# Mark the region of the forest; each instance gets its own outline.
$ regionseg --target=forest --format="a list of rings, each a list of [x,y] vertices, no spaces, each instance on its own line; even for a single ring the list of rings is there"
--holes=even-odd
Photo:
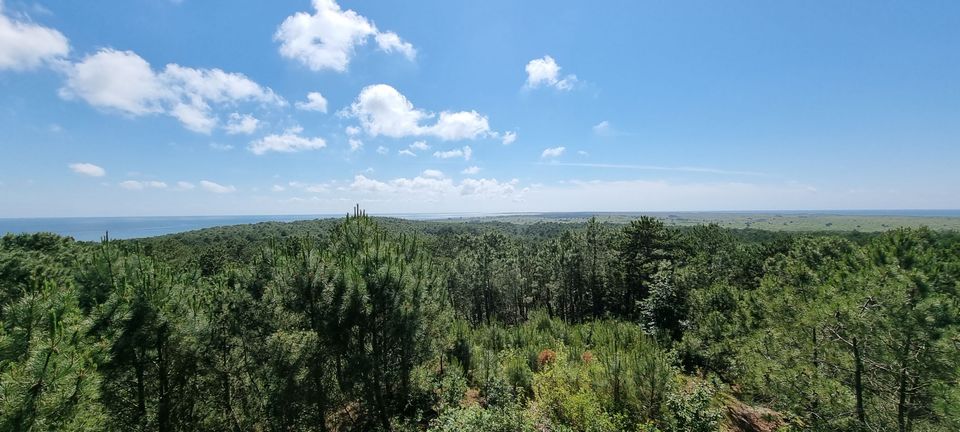
[[[0,240],[0,431],[646,431],[958,431],[960,420],[960,233],[901,227],[877,233],[772,232],[705,225],[675,228],[646,215],[625,223],[602,222],[513,224],[502,222],[443,223],[370,217],[358,209],[345,218],[216,228],[146,239],[79,242],[52,234],[8,234]]]

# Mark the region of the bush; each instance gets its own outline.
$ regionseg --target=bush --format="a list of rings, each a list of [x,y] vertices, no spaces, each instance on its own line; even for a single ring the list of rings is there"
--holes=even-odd
[[[715,390],[709,385],[702,383],[695,383],[690,389],[671,394],[668,399],[667,404],[672,416],[673,430],[680,432],[710,432],[717,431],[722,414],[721,409],[715,407],[714,400]]]
[[[517,404],[512,404],[502,407],[493,407],[485,409],[476,405],[445,411],[431,423],[428,431],[433,432],[533,432],[537,431],[531,418]]]
[[[533,388],[538,407],[550,423],[569,426],[570,430],[590,432],[622,431],[626,429],[626,420],[624,416],[611,413],[591,385],[589,365],[559,360],[553,363],[548,363],[544,371],[534,375]]]

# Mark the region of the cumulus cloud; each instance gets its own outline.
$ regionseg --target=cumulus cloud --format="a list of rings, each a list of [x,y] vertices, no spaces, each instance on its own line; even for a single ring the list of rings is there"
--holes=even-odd
[[[541,155],[541,158],[555,158],[560,156],[566,151],[565,147],[561,146],[560,147],[556,147],[544,149]]]
[[[165,105],[176,99],[170,89],[166,87],[144,59],[130,51],[118,51],[110,49],[105,49],[86,57],[81,61],[68,67],[66,82],[59,92],[66,99],[79,98],[96,107],[115,110],[134,116],[166,111]]]
[[[386,147],[381,145],[380,147],[379,145],[376,151],[376,152],[381,155],[386,155],[389,151],[390,150]]]
[[[177,185],[177,189],[182,190],[191,190],[195,188],[196,186],[192,183],[185,181],[179,181],[175,184]]]
[[[397,52],[412,60],[417,52],[411,44],[402,40],[396,33],[379,31],[372,21],[352,10],[344,10],[333,0],[313,0],[314,13],[299,12],[286,18],[275,33],[274,39],[282,44],[278,50],[283,57],[297,60],[312,70],[317,71],[328,69],[340,72],[346,71],[357,46],[363,46],[372,36],[380,49],[386,52]]]
[[[242,102],[257,102],[263,104],[282,106],[287,102],[268,88],[262,87],[242,74],[225,72],[219,69],[196,69],[169,63],[163,71],[154,71],[148,62],[132,51],[119,51],[106,48],[65,67],[66,80],[59,94],[66,99],[82,99],[94,107],[133,116],[162,113],[177,118],[188,130],[208,134],[220,123],[213,106],[233,106]]]
[[[307,95],[307,101],[303,102],[297,102],[295,107],[301,110],[312,111],[316,111],[326,113],[328,108],[328,102],[320,92],[309,92]]]
[[[614,134],[614,130],[612,126],[609,121],[604,120],[597,124],[592,127],[593,133],[599,136],[609,136]]]
[[[398,155],[405,156],[416,157],[416,153],[415,153],[409,149],[402,149],[398,151]]]
[[[438,158],[445,159],[462,157],[468,161],[472,156],[472,150],[470,146],[465,146],[461,149],[456,149],[445,151],[438,151],[434,153],[434,156]]]
[[[427,150],[431,147],[424,141],[415,141],[410,145],[410,149],[413,150],[417,150],[422,151]]]
[[[535,88],[543,86],[549,86],[563,91],[572,89],[577,81],[577,77],[571,74],[561,78],[560,73],[561,68],[551,56],[545,55],[544,57],[532,60],[526,65],[525,69],[527,74],[526,88]]]
[[[102,167],[89,163],[73,163],[68,165],[71,170],[75,173],[88,176],[95,177],[101,177],[105,176],[106,172]]]
[[[227,134],[253,134],[259,126],[259,120],[251,115],[247,114],[231,113],[228,118],[228,122],[224,128]]]
[[[470,175],[474,175],[479,173],[481,169],[477,166],[471,166],[461,171],[462,174]]]
[[[509,145],[516,141],[517,135],[514,131],[509,131],[502,134],[501,141],[503,145]]]
[[[223,185],[210,181],[206,180],[202,180],[199,182],[201,188],[209,192],[222,194],[234,192],[236,189],[233,185]]]
[[[358,193],[399,196],[406,200],[432,200],[447,199],[459,196],[469,196],[487,198],[519,197],[525,191],[518,189],[519,181],[515,179],[505,182],[494,179],[464,179],[458,183],[436,170],[425,170],[422,174],[412,178],[397,178],[387,181],[381,181],[358,174],[345,190]]]
[[[402,54],[409,60],[414,60],[416,56],[416,51],[412,44],[402,40],[395,32],[385,32],[381,33],[378,33],[375,38],[380,49],[388,53],[397,52]]]
[[[441,112],[437,123],[427,129],[427,133],[431,134],[443,140],[450,140],[473,139],[484,135],[490,131],[487,117],[481,115],[475,111],[462,111],[458,112]]]
[[[257,155],[262,155],[268,152],[275,152],[290,153],[324,148],[326,144],[325,140],[319,137],[311,138],[304,137],[299,135],[303,128],[297,127],[288,130],[281,134],[272,134],[255,141],[251,142],[248,148],[251,152]]]
[[[357,98],[344,113],[359,120],[362,127],[371,136],[384,136],[398,138],[430,135],[447,141],[452,140],[474,139],[491,134],[488,119],[475,111],[441,112],[433,125],[421,124],[426,120],[433,119],[435,115],[416,108],[406,97],[394,88],[385,84],[377,84],[363,88]]]
[[[125,189],[132,190],[157,189],[163,189],[167,188],[167,183],[160,181],[142,181],[128,180],[120,183],[119,184],[120,187]]]
[[[348,141],[350,148],[351,152],[359,150],[363,147],[363,143],[360,139],[350,138]]]
[[[62,58],[69,53],[69,46],[68,39],[57,30],[29,22],[15,20],[5,15],[3,9],[3,2],[0,0],[0,70],[14,70],[19,71],[33,69],[51,61]]]
[[[421,175],[424,177],[431,178],[443,178],[445,177],[443,173],[441,171],[432,169],[428,169],[423,171]]]

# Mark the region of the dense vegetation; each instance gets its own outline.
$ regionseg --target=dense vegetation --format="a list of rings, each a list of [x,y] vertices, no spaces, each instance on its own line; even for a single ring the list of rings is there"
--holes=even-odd
[[[960,237],[954,233],[905,228],[878,234],[792,234],[724,229],[714,225],[675,229],[647,216],[626,224],[449,224],[369,218],[359,213],[343,220],[221,228],[144,240],[81,243],[49,234],[8,235],[0,241],[0,430],[414,431],[712,431],[716,430],[917,431],[960,431]]]

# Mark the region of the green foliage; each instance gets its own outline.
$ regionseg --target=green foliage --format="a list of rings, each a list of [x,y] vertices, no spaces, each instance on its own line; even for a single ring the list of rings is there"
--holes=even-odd
[[[715,391],[703,383],[693,383],[692,388],[673,393],[669,397],[667,404],[670,414],[670,428],[675,431],[696,432],[712,432],[718,429],[723,414],[721,410],[716,407],[715,396]]]
[[[533,432],[538,430],[529,415],[519,405],[514,405],[485,409],[477,405],[473,405],[468,407],[448,410],[444,412],[432,422],[428,430],[432,432]]]
[[[878,235],[793,235],[730,230],[711,225],[678,229],[647,217],[621,227],[593,219],[580,224],[441,223],[368,218],[359,210],[342,220],[220,228],[152,239],[84,244],[45,233],[0,238],[0,430],[89,430],[552,431],[709,431],[729,429],[733,408],[754,407],[767,418],[739,419],[801,430],[838,431],[886,430],[945,431],[960,428],[960,235],[919,229],[894,230]]]

